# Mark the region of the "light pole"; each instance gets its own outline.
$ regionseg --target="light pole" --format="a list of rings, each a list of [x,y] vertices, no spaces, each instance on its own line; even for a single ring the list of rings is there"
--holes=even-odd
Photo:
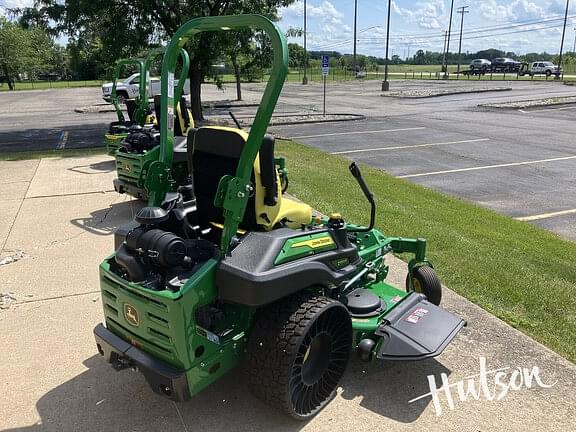
[[[457,13],[461,14],[460,36],[459,39],[458,59],[457,74],[457,79],[459,79],[460,68],[461,64],[461,50],[462,38],[463,26],[464,14],[470,12],[467,10],[468,6],[463,6],[459,8],[458,9]]]
[[[562,63],[562,56],[564,40],[566,28],[567,18],[569,6],[569,0],[566,0],[566,5],[564,21],[563,29],[560,48],[559,59],[558,63],[559,71],[560,72],[561,71]],[[559,74],[555,76],[559,79],[560,75],[561,74]]]
[[[576,53],[576,27],[574,27],[575,33],[573,48],[572,52],[575,53]]]
[[[389,60],[388,56],[389,50],[389,40],[390,22],[391,0],[388,0],[387,23],[386,37],[385,58],[384,81],[382,82],[382,86],[381,91],[389,91],[388,70],[388,66]]]
[[[447,78],[447,56],[449,52],[450,37],[451,33],[451,28],[453,13],[454,0],[452,0],[451,3],[450,14],[448,31],[447,32],[446,53],[444,57],[444,62],[443,66],[444,72],[444,78]]]
[[[443,72],[445,72],[446,54],[446,45],[448,32],[445,29],[443,32],[444,36],[443,55],[442,66]]]
[[[353,62],[354,74],[358,73],[357,72],[357,65],[356,61],[357,49],[357,0],[355,0],[354,7],[354,27],[353,31],[354,35],[353,48]]]
[[[302,83],[304,85],[308,84],[307,71],[308,64],[307,43],[307,5],[306,0],[304,0],[304,48],[305,52],[304,57],[304,73]]]

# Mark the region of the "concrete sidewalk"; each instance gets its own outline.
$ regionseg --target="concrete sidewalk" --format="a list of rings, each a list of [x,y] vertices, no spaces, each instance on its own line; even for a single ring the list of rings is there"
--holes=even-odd
[[[0,162],[0,183],[4,192],[0,199],[0,260],[13,256],[14,261],[0,267],[0,430],[45,431],[277,431],[404,431],[527,431],[576,430],[575,401],[576,367],[572,364],[449,290],[445,291],[444,306],[467,320],[469,324],[441,356],[426,361],[409,363],[377,362],[366,364],[352,359],[336,399],[318,416],[308,423],[296,423],[280,415],[251,396],[246,387],[246,380],[241,370],[235,371],[187,403],[175,404],[153,394],[139,374],[129,372],[115,373],[97,354],[91,329],[102,320],[98,281],[98,264],[113,248],[113,229],[133,217],[140,204],[112,191],[114,164],[110,158],[101,156],[88,158],[50,159],[16,162]],[[507,384],[515,368],[539,367],[542,384],[555,384],[549,388],[539,387],[534,380],[530,389],[524,384],[497,401],[488,401],[483,393],[478,400],[459,401],[457,389],[453,387],[454,409],[449,409],[445,393],[439,397],[442,413],[438,417],[430,396],[409,404],[412,399],[430,392],[427,375],[434,375],[440,387],[440,373],[445,373],[451,383],[479,374],[480,357],[486,358],[488,370],[507,368],[502,382]],[[403,286],[405,272],[403,263],[391,258],[392,280]],[[494,373],[488,376],[489,390],[494,392]]]

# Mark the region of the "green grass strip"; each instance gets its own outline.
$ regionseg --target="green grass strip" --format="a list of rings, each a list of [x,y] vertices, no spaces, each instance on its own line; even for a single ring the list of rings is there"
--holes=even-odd
[[[428,238],[428,254],[444,283],[453,290],[572,361],[576,360],[576,244],[562,239],[550,232],[496,213],[473,204],[394,177],[381,170],[363,166],[363,173],[377,200],[377,227],[388,235]],[[325,214],[335,211],[341,212],[346,220],[366,224],[369,219],[369,206],[347,168],[349,161],[290,141],[280,141],[276,151],[287,158],[290,182],[289,192]],[[468,323],[478,332],[482,332],[482,322]]]

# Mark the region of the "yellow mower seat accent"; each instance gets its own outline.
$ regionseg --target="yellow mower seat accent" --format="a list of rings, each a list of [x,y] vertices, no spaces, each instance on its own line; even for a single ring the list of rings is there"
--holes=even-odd
[[[189,169],[193,176],[200,220],[204,225],[223,223],[222,209],[214,207],[214,199],[220,179],[225,175],[235,175],[240,157],[248,137],[247,133],[239,129],[215,126],[200,127],[188,137],[188,161]],[[267,136],[262,145],[267,147],[267,151],[261,149],[254,163],[252,180],[255,187],[254,195],[249,200],[240,228],[246,230],[270,230],[283,225],[294,228],[310,223],[312,219],[312,208],[306,204],[297,202],[282,196],[280,179],[274,165],[273,147],[274,143],[274,138]],[[268,190],[263,179],[264,170],[272,171],[275,179],[275,202],[268,206],[264,199],[274,191]],[[268,189],[274,187],[269,184]]]

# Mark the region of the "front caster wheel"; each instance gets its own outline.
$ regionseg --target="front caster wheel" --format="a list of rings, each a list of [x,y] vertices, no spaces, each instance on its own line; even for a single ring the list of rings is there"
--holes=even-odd
[[[424,294],[430,302],[438,306],[440,304],[442,296],[442,288],[440,280],[433,269],[428,266],[422,266],[416,268],[413,270],[412,287],[410,285],[410,275],[407,275],[406,282],[406,287],[407,291],[413,291]]]
[[[264,401],[282,410],[295,419],[306,420],[318,413],[334,397],[338,383],[344,373],[350,355],[352,342],[352,329],[350,316],[347,310],[340,302],[317,295],[298,294],[268,306],[257,314],[254,319],[254,325],[249,338],[247,358],[251,389],[255,395]]]

